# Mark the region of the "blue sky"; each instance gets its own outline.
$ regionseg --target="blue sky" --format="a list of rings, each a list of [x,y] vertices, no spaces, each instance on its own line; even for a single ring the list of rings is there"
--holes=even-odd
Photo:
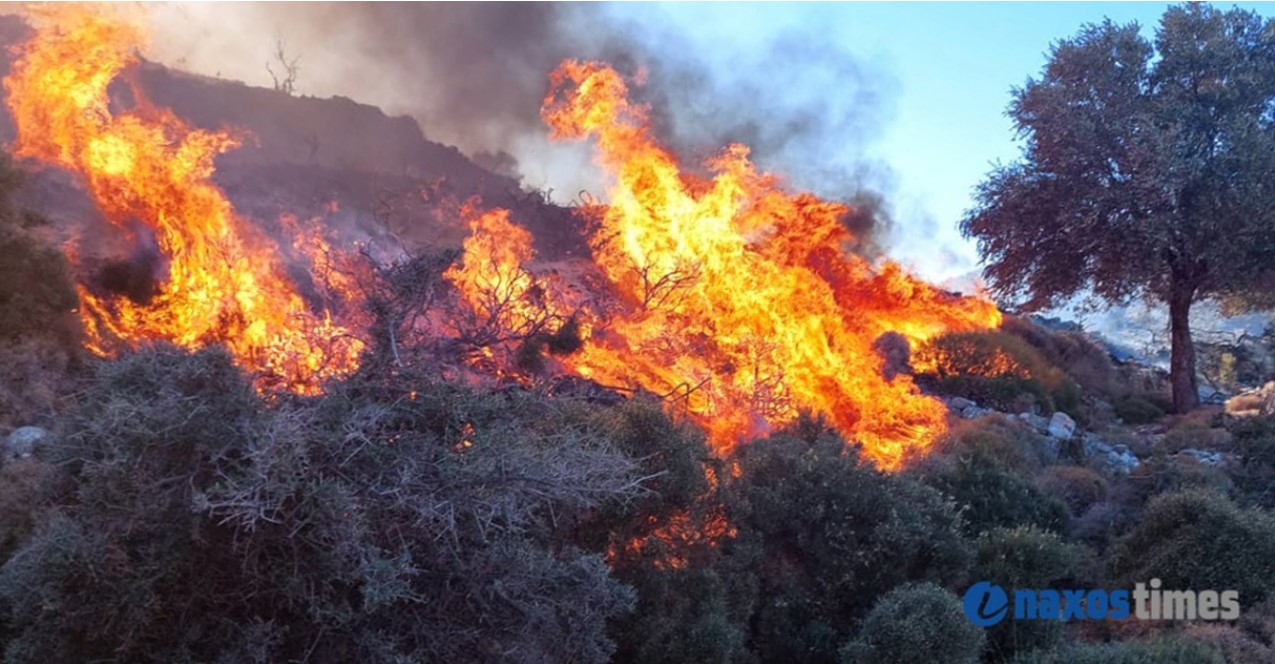
[[[1050,43],[1075,34],[1082,25],[1109,17],[1120,23],[1137,20],[1150,37],[1167,3],[924,3],[617,5],[611,9],[620,15],[651,22],[653,11],[683,30],[704,53],[716,53],[717,66],[730,67],[731,53],[744,53],[771,35],[795,29],[843,48],[893,80],[894,97],[880,122],[879,132],[857,149],[884,163],[895,176],[892,197],[898,223],[890,252],[931,279],[946,279],[973,269],[978,258],[973,245],[960,237],[955,224],[972,202],[972,190],[996,160],[1009,161],[1019,154],[1009,119],[1004,114],[1012,87],[1041,71]],[[1275,15],[1275,6],[1241,2],[1239,6],[1267,15]]]

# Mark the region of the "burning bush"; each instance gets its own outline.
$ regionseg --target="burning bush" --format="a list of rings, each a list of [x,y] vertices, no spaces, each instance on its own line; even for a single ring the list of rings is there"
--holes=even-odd
[[[939,393],[964,397],[1001,410],[1014,412],[1033,407],[1047,411],[1062,410],[1076,417],[1079,406],[1079,388],[1067,375],[1048,361],[1043,355],[1020,338],[1005,331],[952,333],[940,336],[921,346],[913,356],[913,365]]]

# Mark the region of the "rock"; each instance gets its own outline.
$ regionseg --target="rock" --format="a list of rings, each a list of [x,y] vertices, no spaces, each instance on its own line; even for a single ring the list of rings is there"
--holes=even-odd
[[[1106,455],[1106,461],[1112,472],[1118,474],[1127,474],[1140,465],[1140,460],[1125,448],[1123,452],[1114,449]]]
[[[971,405],[960,411],[960,416],[964,419],[974,419],[988,415],[994,412],[993,409],[981,407],[976,405]]]
[[[1029,412],[1024,412],[1016,416],[1041,434],[1048,433],[1050,421],[1043,417]]]
[[[1052,437],[1046,436],[1040,439],[1040,454],[1042,461],[1045,465],[1052,465],[1058,463],[1062,450],[1062,441]]]
[[[1080,445],[1083,458],[1098,467],[1102,467],[1114,474],[1126,474],[1141,465],[1140,461],[1127,445],[1121,444],[1112,445],[1091,433],[1085,432],[1080,435]]]
[[[1088,459],[1097,456],[1106,456],[1116,451],[1115,447],[1107,443],[1095,435],[1087,433],[1082,436],[1082,453],[1085,459]]]
[[[1184,455],[1192,458],[1205,465],[1215,467],[1223,464],[1225,460],[1224,456],[1221,452],[1191,448],[1179,450],[1178,455]]]
[[[5,441],[4,456],[6,460],[31,458],[37,447],[41,446],[47,439],[49,434],[45,429],[33,426],[24,426],[13,431]]]
[[[960,413],[968,408],[977,406],[977,404],[971,400],[960,397],[952,397],[947,400],[947,404],[952,411]]]
[[[1065,441],[1070,439],[1075,431],[1076,425],[1073,419],[1064,413],[1060,411],[1055,413],[1048,422],[1047,431],[1048,435]]]

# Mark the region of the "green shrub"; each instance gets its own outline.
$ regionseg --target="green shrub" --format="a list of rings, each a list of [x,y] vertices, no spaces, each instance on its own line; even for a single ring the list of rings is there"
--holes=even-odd
[[[633,613],[614,619],[610,631],[619,646],[613,661],[660,664],[705,664],[738,662],[746,656],[745,642],[746,627],[731,605],[729,590],[716,571],[708,568],[652,570],[640,575],[629,574],[626,579],[638,592],[638,604]]]
[[[938,451],[946,455],[955,456],[982,455],[1002,467],[1019,472],[1031,472],[1055,460],[1046,457],[1046,439],[1020,421],[997,414],[956,422],[941,442]]]
[[[1021,525],[1035,525],[1045,529],[1062,532],[1067,529],[1069,520],[1068,508],[1062,502],[1043,493],[1027,479],[1002,467],[981,453],[942,460],[920,470],[923,481],[953,499],[961,508],[966,521],[966,532],[972,536],[997,527],[1013,527]]]
[[[1231,422],[1228,428],[1233,436],[1236,450],[1241,459],[1242,467],[1236,475],[1236,480],[1246,502],[1267,508],[1275,507],[1275,490],[1271,490],[1275,483],[1275,416],[1241,418]]]
[[[1192,639],[1181,637],[1166,637],[1155,639],[1122,641],[1100,644],[1081,644],[1067,647],[1054,651],[1037,651],[1024,654],[1014,659],[1014,664],[1228,664],[1222,654],[1208,644]]]
[[[1066,542],[1056,534],[1030,526],[1010,529],[998,528],[983,533],[978,539],[974,578],[989,581],[1006,589],[1021,588],[1072,587],[1082,568],[1086,555],[1084,547]],[[1039,648],[1047,648],[1056,644],[1062,633],[1062,624],[1057,621],[1022,621],[1008,620],[988,629],[989,650],[996,661],[1004,661],[1016,653]]]
[[[972,664],[978,660],[984,641],[983,630],[972,624],[965,615],[959,599],[951,593],[931,583],[902,586],[881,597],[869,612],[857,637],[842,648],[839,660],[844,664],[874,664],[878,662],[890,662],[896,664],[930,664],[934,662],[953,664]]]
[[[1207,491],[1188,491],[1158,496],[1149,503],[1142,521],[1117,545],[1110,559],[1112,577],[1126,587],[1158,577],[1167,589],[1203,588],[1238,590],[1244,607],[1263,601],[1275,586],[1275,517],[1259,510],[1240,508],[1224,496]]]
[[[1155,496],[1191,490],[1207,490],[1226,495],[1234,493],[1235,486],[1231,476],[1221,469],[1205,465],[1191,458],[1178,456],[1172,457],[1158,455],[1145,460],[1139,467],[1130,472],[1123,482],[1123,486],[1134,493],[1135,499],[1144,502]]]
[[[961,534],[961,521],[955,506],[938,493],[904,476],[883,474],[869,464],[860,462],[854,448],[829,435],[799,437],[790,431],[742,446],[733,460],[739,471],[725,482],[728,521],[738,529],[723,559],[724,575],[732,585],[755,587],[752,614],[747,622],[753,654],[762,661],[836,661],[838,647],[846,641],[874,598],[908,581],[931,581],[947,587],[964,578],[971,559],[970,546]]]
[[[1074,515],[1083,514],[1091,505],[1106,499],[1109,489],[1107,480],[1095,471],[1080,466],[1056,465],[1044,469],[1038,479],[1037,484],[1043,492],[1065,503]]]
[[[1117,400],[1113,404],[1115,415],[1128,424],[1133,425],[1147,424],[1158,421],[1165,416],[1166,411],[1145,398],[1137,396],[1128,396]]]
[[[1167,431],[1159,447],[1166,453],[1172,454],[1188,448],[1193,448],[1209,450],[1225,450],[1230,447],[1232,441],[1230,433],[1224,429],[1210,427],[1207,423],[1195,421],[1185,421]]]

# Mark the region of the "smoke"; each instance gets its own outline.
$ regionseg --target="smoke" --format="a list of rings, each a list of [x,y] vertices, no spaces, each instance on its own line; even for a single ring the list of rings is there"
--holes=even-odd
[[[195,72],[267,86],[274,84],[268,65],[278,74],[277,45],[298,62],[297,92],[321,97],[340,95],[416,118],[430,139],[453,144],[483,166],[507,174],[520,174],[528,186],[549,186],[560,192],[599,191],[604,185],[585,165],[585,147],[550,145],[539,112],[549,73],[565,57],[605,59],[630,74],[646,73],[638,98],[651,104],[656,134],[692,162],[708,158],[732,141],[748,144],[758,163],[823,196],[865,204],[851,225],[865,237],[878,234],[889,221],[889,170],[867,158],[867,150],[892,113],[897,85],[882,69],[841,47],[831,35],[794,27],[771,35],[727,34],[689,28],[658,7],[648,5],[640,11],[606,5],[541,3],[302,3],[194,4],[147,5],[155,39],[149,54],[160,62]]]

